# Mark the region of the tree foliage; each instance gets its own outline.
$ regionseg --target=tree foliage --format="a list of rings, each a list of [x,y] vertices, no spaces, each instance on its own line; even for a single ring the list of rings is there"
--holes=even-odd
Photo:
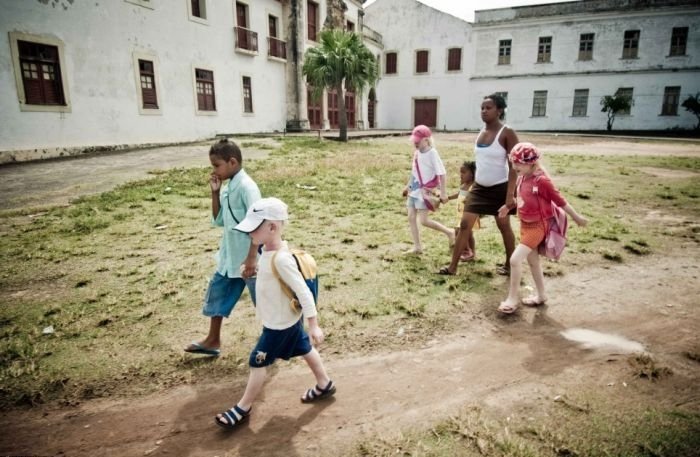
[[[611,131],[613,126],[614,121],[617,114],[623,112],[630,110],[634,103],[632,97],[621,94],[616,94],[611,96],[610,95],[602,97],[600,103],[602,107],[601,112],[607,113],[607,123],[606,127],[608,131]]]
[[[345,91],[349,88],[360,93],[365,86],[374,84],[378,75],[377,63],[374,55],[362,42],[360,36],[355,33],[337,29],[326,29],[319,34],[319,46],[308,49],[305,54],[302,71],[308,82],[313,88],[313,96],[318,97],[325,90],[335,90],[338,95],[339,125],[340,129],[339,139],[347,142],[347,116],[345,102]]]
[[[698,123],[695,128],[696,130],[700,130],[700,93],[696,93],[695,95],[689,95],[687,99],[682,102],[681,106],[686,109],[686,111],[693,113],[698,119]]]

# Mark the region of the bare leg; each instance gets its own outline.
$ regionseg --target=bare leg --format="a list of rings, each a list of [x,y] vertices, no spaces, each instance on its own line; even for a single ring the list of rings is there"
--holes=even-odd
[[[461,254],[468,245],[470,236],[473,236],[472,229],[478,217],[476,214],[464,212],[460,225],[460,230],[456,240],[452,255],[451,261],[448,267],[446,267],[450,274],[455,274],[459,263],[459,259]]]
[[[245,411],[250,411],[253,403],[262,390],[266,376],[266,367],[251,367],[249,378],[244,394],[237,404],[237,406]],[[216,418],[223,423],[226,423],[226,418],[221,414],[217,414]]]
[[[505,249],[505,253],[506,259],[504,264],[507,269],[511,258],[515,248],[515,237],[511,227],[510,220],[510,216],[504,217],[506,218],[495,217],[497,225],[502,237]]]
[[[432,229],[441,232],[447,236],[451,247],[455,241],[455,237],[454,232],[447,227],[440,223],[429,218],[429,210],[418,210],[418,219],[420,223],[424,226]]]
[[[221,329],[223,320],[223,316],[215,316],[210,318],[210,326],[208,335],[201,341],[197,343],[202,347],[208,349],[219,349],[221,344],[220,337]],[[190,345],[184,349],[191,348],[192,345]]]
[[[519,294],[520,282],[522,275],[522,265],[532,250],[528,247],[519,243],[510,259],[510,284],[508,297],[499,306],[499,311],[506,313],[511,313],[516,309],[520,302]]]
[[[536,288],[537,293],[536,297],[532,297],[535,303],[542,303],[546,301],[546,295],[544,287],[544,280],[543,271],[541,266],[539,252],[535,249],[530,252],[527,258]]]
[[[417,209],[408,207],[408,218],[411,235],[413,240],[414,244],[413,252],[418,253],[422,252],[419,228],[417,224]]]
[[[321,388],[325,388],[330,381],[320,356],[316,349],[312,348],[310,352],[303,356],[304,359],[308,365],[314,375],[316,379],[316,385]],[[314,389],[316,394],[321,394],[318,389]]]

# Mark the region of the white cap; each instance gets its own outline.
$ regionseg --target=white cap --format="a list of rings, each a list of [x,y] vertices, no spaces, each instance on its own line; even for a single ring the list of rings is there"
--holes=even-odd
[[[249,208],[245,217],[234,229],[246,233],[254,232],[265,220],[280,221],[288,220],[287,204],[276,198],[272,197],[262,199],[257,201]]]

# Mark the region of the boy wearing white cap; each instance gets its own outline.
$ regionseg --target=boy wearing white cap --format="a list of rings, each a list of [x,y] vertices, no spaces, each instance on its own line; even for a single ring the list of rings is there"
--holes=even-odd
[[[319,353],[310,343],[321,344],[325,337],[317,321],[317,312],[313,296],[297,267],[296,262],[282,236],[285,222],[288,218],[287,205],[277,198],[266,198],[258,201],[250,207],[244,220],[234,228],[238,231],[249,234],[254,244],[263,245],[263,250],[258,262],[256,289],[256,314],[263,324],[263,331],[249,358],[250,374],[244,394],[235,406],[215,417],[215,422],[223,428],[232,429],[248,418],[254,401],[261,391],[266,377],[266,367],[273,364],[277,358],[287,359],[302,355],[317,380],[315,387],[307,390],[301,398],[301,402],[308,403],[332,396],[337,389],[326,373]],[[290,301],[272,270],[273,261],[280,278],[295,294],[301,307],[301,312],[290,306]],[[308,336],[303,325],[303,316],[308,320]]]

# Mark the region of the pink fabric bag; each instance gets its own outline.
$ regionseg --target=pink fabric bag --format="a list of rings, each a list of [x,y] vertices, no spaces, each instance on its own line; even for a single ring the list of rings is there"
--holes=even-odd
[[[427,183],[423,182],[417,158],[418,151],[414,155],[414,161],[418,177],[424,203],[429,211],[435,211],[439,208],[441,201],[439,197],[435,192],[439,183],[439,179],[436,175],[432,180]]]
[[[553,217],[549,220],[549,224],[543,241],[538,247],[539,254],[553,260],[558,260],[562,254],[565,248],[567,240],[566,235],[568,227],[568,221],[566,213],[554,203],[550,201]]]

